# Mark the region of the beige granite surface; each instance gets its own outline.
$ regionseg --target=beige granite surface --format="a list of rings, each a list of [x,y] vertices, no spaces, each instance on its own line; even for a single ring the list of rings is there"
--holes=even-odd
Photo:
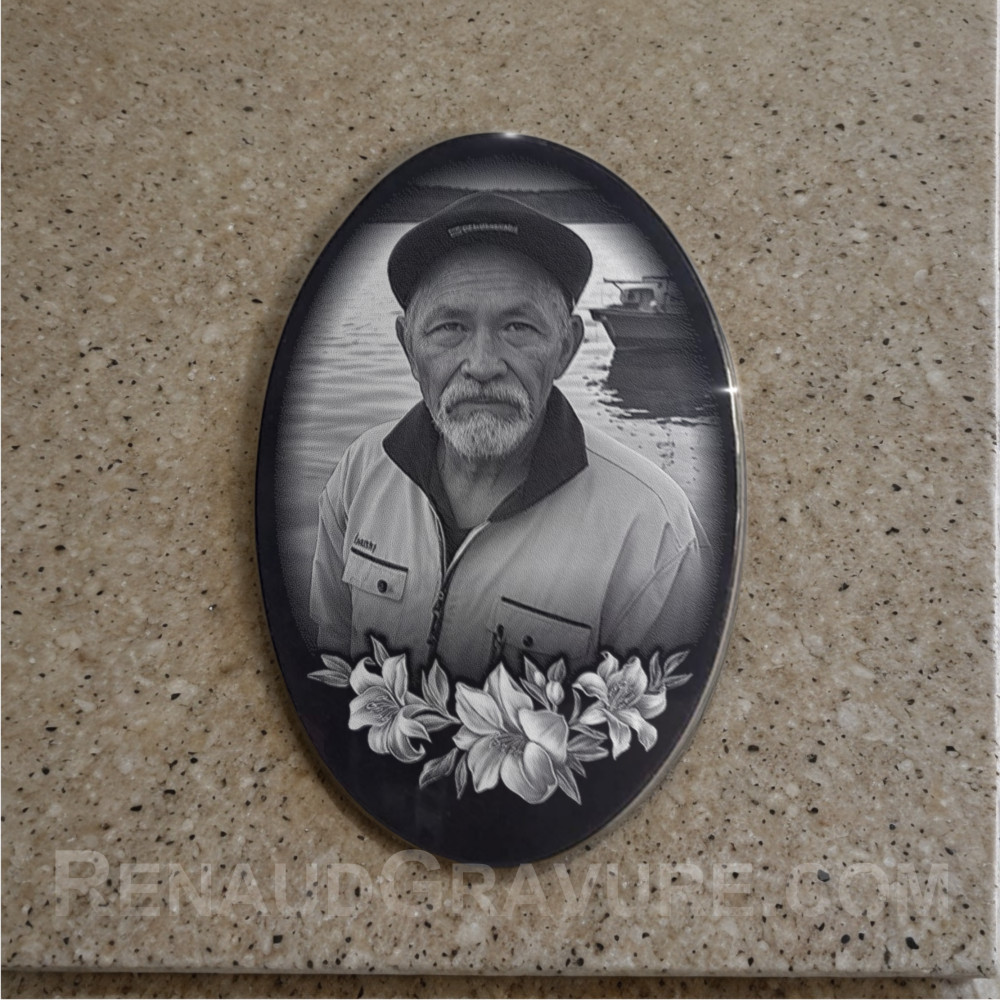
[[[164,976],[103,980],[83,970],[689,975],[991,976],[995,968],[995,677],[993,643],[993,260],[991,244],[994,8],[983,0],[940,4],[596,2],[578,4],[158,2],[10,3],[4,14],[3,962],[11,972],[6,984],[20,995],[188,994],[207,981]],[[257,429],[268,371],[285,316],[312,261],[360,196],[385,172],[434,140],[497,128],[563,141],[609,166],[649,200],[694,259],[731,343],[743,397],[749,489],[748,551],[734,638],[719,687],[689,750],[658,792],[608,836],[530,871],[498,871],[484,911],[450,863],[399,858],[403,846],[361,815],[322,772],[298,728],[269,643],[255,574],[252,493]],[[634,995],[697,995],[699,981],[649,979],[604,989]],[[263,989],[295,995],[360,987],[267,977]],[[379,980],[372,992],[445,990],[440,979]],[[351,865],[360,891],[337,894],[329,864]],[[866,995],[917,995],[893,978]],[[212,991],[251,990],[230,976]],[[463,979],[466,994],[499,995]]]

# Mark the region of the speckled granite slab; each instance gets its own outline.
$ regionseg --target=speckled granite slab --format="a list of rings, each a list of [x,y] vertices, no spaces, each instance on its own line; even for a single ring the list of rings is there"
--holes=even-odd
[[[457,972],[991,974],[995,961],[995,749],[993,631],[992,5],[743,4],[481,5],[194,3],[67,6],[46,0],[5,12],[4,501],[4,963],[15,968],[220,969]],[[672,776],[628,821],[584,849],[522,870],[472,872],[405,849],[359,814],[322,773],[299,731],[272,654],[255,577],[251,504],[257,428],[267,373],[284,318],[311,261],[358,198],[385,171],[431,141],[490,128],[544,135],[599,159],[645,195],[693,256],[733,347],[744,401],[750,502],[748,555],[735,635],[722,679],[694,742]]]

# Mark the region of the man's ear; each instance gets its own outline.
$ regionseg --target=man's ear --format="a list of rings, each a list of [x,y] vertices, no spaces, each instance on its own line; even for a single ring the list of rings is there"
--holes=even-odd
[[[395,325],[396,335],[403,349],[408,361],[412,373],[415,379],[419,380],[413,357],[408,345],[405,320],[404,316],[398,316],[395,321]]]
[[[582,318],[573,313],[569,318],[569,322],[566,334],[563,340],[563,351],[556,377],[561,377],[565,372],[580,348],[584,335],[584,323]]]

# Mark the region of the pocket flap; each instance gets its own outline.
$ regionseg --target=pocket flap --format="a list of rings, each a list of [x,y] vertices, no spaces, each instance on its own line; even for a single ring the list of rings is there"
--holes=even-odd
[[[407,568],[372,557],[352,547],[348,555],[342,579],[345,583],[366,593],[396,601],[402,600],[408,573]]]
[[[540,608],[536,608],[507,597],[501,597],[497,604],[495,613],[494,632],[504,643],[519,649],[529,656],[533,653],[550,657],[565,657],[569,659],[578,659],[586,655],[590,643],[591,629],[588,625]]]

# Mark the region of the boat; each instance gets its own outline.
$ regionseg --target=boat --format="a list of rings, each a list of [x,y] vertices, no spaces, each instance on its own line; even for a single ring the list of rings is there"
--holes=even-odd
[[[615,348],[655,348],[667,346],[673,341],[687,340],[693,330],[690,314],[674,282],[666,275],[653,275],[635,279],[620,279],[606,278],[604,282],[615,286],[620,294],[618,302],[589,310],[593,319],[602,323]]]

